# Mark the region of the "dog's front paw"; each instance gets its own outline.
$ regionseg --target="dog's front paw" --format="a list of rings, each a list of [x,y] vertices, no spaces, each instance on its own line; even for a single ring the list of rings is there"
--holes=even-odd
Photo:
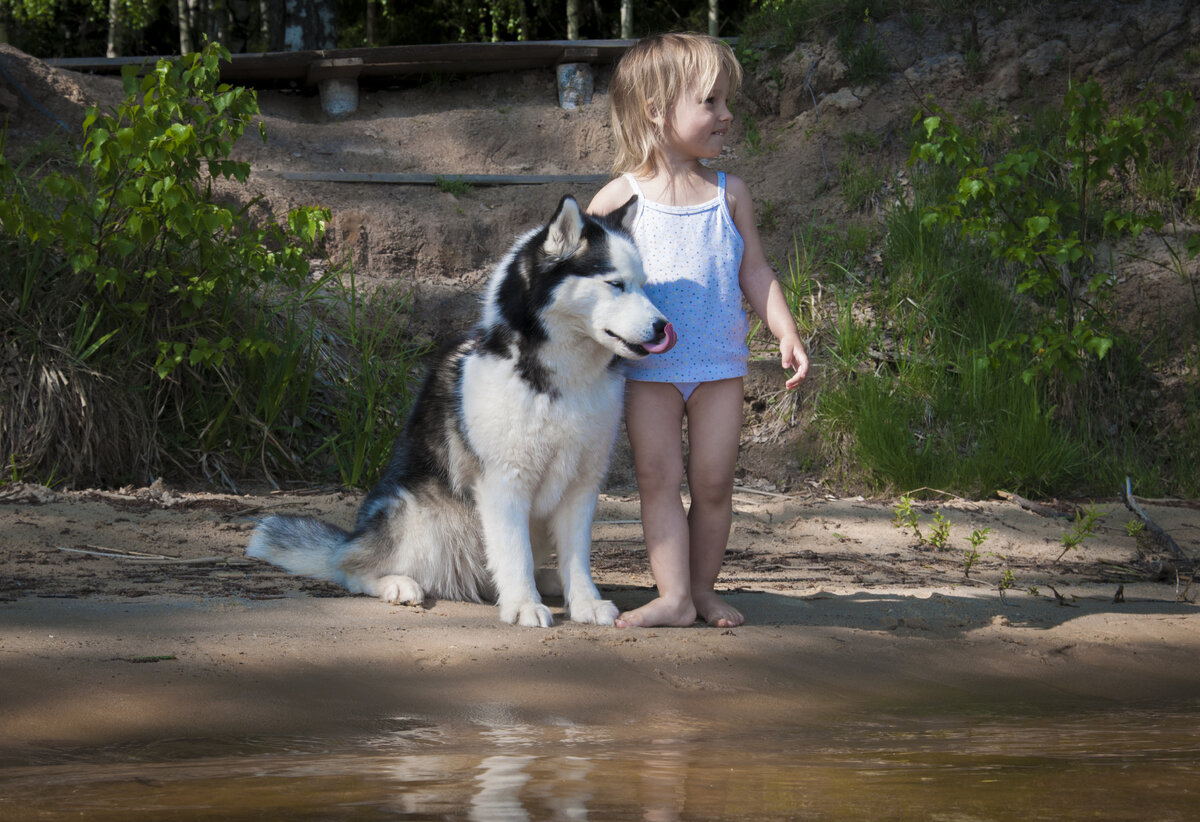
[[[410,577],[399,575],[389,575],[376,580],[375,587],[379,598],[387,603],[394,604],[421,605],[424,600],[424,593],[421,587]]]
[[[554,623],[553,616],[549,608],[541,603],[532,600],[506,605],[501,603],[500,610],[500,616],[502,621],[512,624],[517,624],[528,627],[551,627]]]
[[[613,626],[619,613],[618,609],[611,601],[600,599],[583,599],[571,602],[568,608],[569,615],[572,620],[578,622],[609,626]]]

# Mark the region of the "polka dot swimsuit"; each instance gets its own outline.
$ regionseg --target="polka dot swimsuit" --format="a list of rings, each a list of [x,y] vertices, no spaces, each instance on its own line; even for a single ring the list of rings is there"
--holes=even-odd
[[[718,173],[718,194],[712,201],[694,206],[672,206],[649,201],[632,175],[625,175],[639,199],[632,233],[642,257],[647,279],[645,293],[676,329],[679,341],[671,351],[626,364],[628,378],[641,381],[682,383],[713,381],[746,375],[748,352],[746,341],[748,322],[743,306],[738,276],[744,247],[743,239],[734,224],[726,202],[724,173]]]

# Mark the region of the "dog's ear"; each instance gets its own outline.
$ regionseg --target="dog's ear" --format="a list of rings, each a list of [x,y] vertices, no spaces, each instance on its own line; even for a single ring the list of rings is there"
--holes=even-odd
[[[638,196],[635,194],[624,204],[609,214],[607,218],[612,224],[622,229],[627,233],[632,233],[633,224],[637,211],[636,207]]]
[[[565,259],[576,253],[582,244],[584,218],[576,200],[568,195],[561,200],[557,211],[547,228],[547,235],[542,247],[543,252],[549,257],[557,259]]]

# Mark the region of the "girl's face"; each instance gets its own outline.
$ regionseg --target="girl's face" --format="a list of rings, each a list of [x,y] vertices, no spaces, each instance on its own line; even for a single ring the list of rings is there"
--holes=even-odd
[[[719,155],[733,118],[727,106],[729,80],[727,71],[721,70],[712,89],[701,89],[694,83],[677,99],[669,109],[665,132],[669,149],[691,158],[714,158]]]

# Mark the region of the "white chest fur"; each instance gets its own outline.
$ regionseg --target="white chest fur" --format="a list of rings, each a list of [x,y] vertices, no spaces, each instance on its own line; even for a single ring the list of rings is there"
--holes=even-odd
[[[538,392],[516,372],[514,360],[474,354],[463,361],[463,413],[470,446],[483,464],[483,470],[499,472],[516,495],[529,499],[534,513],[544,515],[561,500],[565,488],[580,480],[597,484],[602,477],[620,418],[623,382],[620,376],[606,369],[594,373],[594,378],[563,393]]]

